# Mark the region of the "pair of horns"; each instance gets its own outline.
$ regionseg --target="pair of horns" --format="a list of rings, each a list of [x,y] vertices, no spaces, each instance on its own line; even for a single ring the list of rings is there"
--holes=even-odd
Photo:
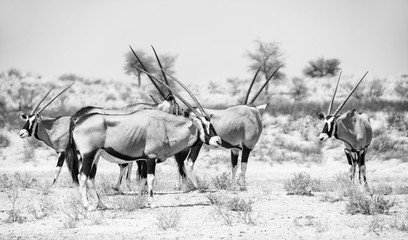
[[[258,74],[263,65],[263,63],[258,69],[256,72],[254,77],[251,83],[245,98],[244,105],[252,105],[256,99],[272,78],[283,65],[280,65],[272,74],[266,81],[259,91],[254,96],[248,103],[249,94],[250,94],[252,88]]]
[[[57,98],[68,89],[76,82],[74,82],[68,86],[58,94],[50,101],[43,107],[36,113],[39,114]],[[31,115],[33,115],[39,107],[40,105],[45,99],[53,89],[52,87],[45,95],[37,104],[33,109],[30,114]]]
[[[368,73],[368,70],[361,79],[350,92],[346,98],[340,105],[336,110],[333,115],[334,116],[336,116],[342,108],[346,103],[351,96],[357,88]],[[328,110],[328,115],[332,114],[331,113],[331,112],[335,97],[338,87],[342,72],[340,72],[336,87]]]
[[[176,97],[180,99],[188,108],[198,116],[204,116],[209,117],[209,116],[204,110],[200,104],[190,90],[183,84],[180,81],[173,77],[169,74],[163,69],[161,69],[161,70],[175,81],[187,91],[199,108],[202,113],[200,113],[191,105],[183,98],[176,92],[173,91],[172,90],[168,85],[159,80],[150,73],[145,71],[142,69],[136,66],[136,68],[140,71],[144,73],[150,77],[155,81],[159,83],[170,91],[174,92],[173,93]]]
[[[159,86],[157,85],[152,76],[153,75],[148,75],[149,78],[153,84],[159,92],[161,96],[165,99],[167,99],[168,96],[173,96],[172,90],[169,89],[169,95],[166,96]],[[166,84],[169,85],[166,75],[164,71],[160,60],[153,46],[151,46],[154,52],[156,59],[157,60]],[[138,70],[144,72],[144,73],[148,72],[148,71],[142,62],[133,49],[129,44],[129,46],[133,54],[136,58],[140,64],[143,69],[138,68],[140,67],[135,66]]]

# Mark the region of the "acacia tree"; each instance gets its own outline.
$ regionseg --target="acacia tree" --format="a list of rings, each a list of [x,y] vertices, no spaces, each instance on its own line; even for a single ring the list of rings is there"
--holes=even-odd
[[[306,76],[309,76],[313,78],[318,77],[323,77],[328,75],[332,76],[337,75],[338,71],[340,70],[339,66],[341,62],[337,59],[324,59],[322,56],[314,61],[310,61],[303,71]]]
[[[260,71],[265,78],[265,79],[269,77],[279,66],[283,65],[283,61],[282,58],[283,54],[281,50],[276,42],[263,42],[258,39],[254,41],[256,46],[254,52],[247,51],[246,56],[252,61],[249,67],[250,71],[256,72],[262,64]],[[274,79],[281,79],[285,76],[280,70],[275,75]],[[265,89],[265,93],[268,93],[268,84]]]
[[[137,67],[143,69],[138,61],[131,51],[130,51],[125,54],[125,64],[124,69],[126,74],[136,76],[138,80],[138,87],[142,86],[141,85],[141,77],[143,72],[136,68]],[[139,50],[135,50],[135,52],[142,62],[145,67],[149,72],[153,72],[156,71],[155,66],[155,59],[147,54],[144,50],[138,49]]]

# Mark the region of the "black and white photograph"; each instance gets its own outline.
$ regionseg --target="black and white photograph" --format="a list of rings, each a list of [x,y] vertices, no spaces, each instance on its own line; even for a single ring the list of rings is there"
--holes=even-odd
[[[320,239],[408,239],[408,0],[149,0],[0,0],[0,239],[289,239],[293,240]]]

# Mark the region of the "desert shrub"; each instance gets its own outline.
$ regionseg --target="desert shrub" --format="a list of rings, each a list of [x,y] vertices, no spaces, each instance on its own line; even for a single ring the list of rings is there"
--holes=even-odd
[[[368,99],[376,99],[380,98],[383,94],[385,90],[385,88],[383,84],[384,81],[385,83],[385,79],[379,79],[377,78],[370,82],[366,85],[365,97]]]
[[[372,194],[386,195],[390,195],[393,191],[393,190],[392,186],[386,183],[382,182],[382,183],[370,187],[371,193]]]
[[[399,186],[395,188],[394,192],[397,194],[408,194],[408,185],[401,185],[403,186]]]
[[[0,132],[0,148],[5,148],[9,146],[10,146],[10,141],[7,135],[4,135],[6,134]]]
[[[41,219],[48,216],[55,211],[56,208],[52,201],[45,197],[43,197],[39,199],[37,207],[33,204],[28,205],[28,210],[35,218],[36,219]]]
[[[385,198],[384,194],[375,194],[371,195],[365,191],[356,188],[349,196],[348,202],[346,204],[346,209],[347,213],[354,215],[359,213],[367,215],[380,214],[387,214],[391,207],[395,206],[395,200],[390,200]]]
[[[59,79],[59,80],[64,81],[84,81],[84,78],[81,77],[74,74],[64,74],[60,76]]]
[[[371,144],[371,148],[373,151],[380,152],[385,152],[393,150],[396,143],[395,140],[391,139],[392,138],[387,135],[381,135],[379,136],[374,138]]]
[[[384,220],[377,215],[375,215],[371,220],[368,225],[368,229],[367,233],[373,232],[379,235],[379,233],[378,232],[383,230],[384,228]]]
[[[210,193],[206,195],[206,196],[210,202],[210,204],[215,205],[221,205],[223,202],[223,198],[221,194],[217,193]]]
[[[19,191],[17,187],[14,186],[6,190],[7,197],[12,206],[10,210],[8,211],[7,212],[8,216],[6,220],[4,220],[8,223],[10,223],[17,222],[22,223],[25,219],[21,214],[21,210],[17,203],[17,201],[19,197]]]
[[[402,77],[400,80],[395,83],[394,89],[396,93],[397,93],[399,97],[406,100],[407,98],[408,100],[408,81],[407,77]]]
[[[408,232],[408,214],[397,215],[397,213],[394,218],[394,220],[391,224],[391,228],[399,230],[399,231]]]
[[[408,162],[407,147],[408,143],[404,140],[398,139],[396,140],[392,138],[388,135],[381,135],[379,136],[374,138],[372,142],[370,150],[373,150],[367,152],[370,154],[370,158],[374,157],[383,160],[395,159],[399,159],[404,162]]]
[[[225,172],[223,172],[220,176],[216,176],[212,181],[213,184],[216,189],[232,191],[237,190],[237,187],[231,179],[231,175],[229,173]]]
[[[239,88],[244,82],[238,78],[229,78],[227,79],[228,85],[228,87],[230,95],[231,96],[233,97],[239,95],[237,96],[243,95],[240,90]],[[244,96],[243,97],[244,99]]]
[[[325,59],[321,57],[313,61],[309,61],[308,66],[305,67],[303,71],[304,74],[313,78],[318,77],[331,76],[336,75],[340,68],[339,69],[340,61],[337,59]]]
[[[8,78],[9,77],[14,77],[19,79],[23,79],[21,78],[23,77],[21,71],[17,69],[13,68],[11,68],[11,69],[7,71]]]
[[[0,177],[0,190],[1,192],[5,191],[13,186],[13,182],[12,179],[11,180],[7,174],[2,174]]]
[[[117,99],[115,95],[111,93],[110,93],[106,95],[105,100],[108,101],[116,101]]]
[[[6,174],[1,175],[0,178],[0,191],[6,191],[12,188],[20,188],[24,189],[31,188],[37,185],[37,180],[30,175],[31,174],[25,173],[23,175],[19,173],[15,173],[15,174],[11,176]]]
[[[213,206],[213,215],[216,220],[221,220],[225,225],[231,226],[235,223],[239,223],[241,222],[248,225],[255,225],[255,221],[252,210],[252,201],[245,200],[241,197],[236,196],[232,198],[218,194],[208,194],[207,197],[210,201]]]
[[[365,100],[365,94],[363,88],[360,87],[356,89],[350,98],[351,99],[353,99],[359,102],[362,102],[362,100]],[[347,82],[344,87],[346,90],[346,92],[351,92],[351,90],[355,87],[355,83]],[[351,105],[353,104],[349,103],[350,106],[353,106]]]
[[[393,128],[398,130],[399,131],[406,132],[404,131],[408,130],[408,122],[406,121],[405,120],[405,112],[395,112],[391,111],[388,115],[386,120],[387,120],[388,125]]]
[[[157,219],[158,222],[156,223],[161,230],[166,230],[169,228],[175,228],[179,224],[181,216],[178,210],[171,210],[169,211],[165,211],[159,212],[159,216],[158,214]]]
[[[312,191],[321,191],[322,187],[321,186],[321,180],[313,179],[311,178],[310,174],[302,172],[298,173],[293,173],[291,178],[285,180],[284,183],[284,188],[288,193],[290,195],[302,195],[313,196]]]
[[[185,186],[187,189],[187,191],[193,191],[197,190],[201,193],[207,192],[211,185],[211,181],[205,176],[201,177],[197,176],[190,176],[187,180]]]
[[[304,80],[296,77],[292,79],[293,86],[290,91],[292,94],[293,98],[297,101],[301,100],[307,96],[307,91],[308,91],[307,87],[304,82]]]
[[[232,211],[252,211],[252,201],[248,200],[245,199],[241,197],[235,196],[226,203],[228,209]]]
[[[64,198],[63,204],[60,208],[60,209],[64,214],[66,218],[63,222],[64,229],[65,228],[75,228],[78,223],[81,219],[86,219],[88,211],[82,206],[82,202],[78,195],[70,195],[70,196],[65,199]]]

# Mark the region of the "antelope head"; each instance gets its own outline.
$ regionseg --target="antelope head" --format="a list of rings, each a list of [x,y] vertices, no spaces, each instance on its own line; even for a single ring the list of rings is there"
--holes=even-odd
[[[53,89],[52,87],[37,104],[29,114],[20,113],[20,116],[21,120],[25,122],[19,134],[21,138],[31,137],[34,131],[34,130],[38,125],[41,121],[41,119],[40,115],[42,111],[64,92],[74,84],[73,82],[72,84],[67,87],[58,94],[50,101],[43,107],[39,110],[38,109],[40,105],[45,99]]]
[[[364,76],[361,79],[351,91],[344,101],[339,106],[334,113],[331,113],[334,101],[338,87],[341,76],[341,71],[340,73],[334,93],[330,104],[329,107],[327,115],[321,112],[316,114],[319,119],[324,121],[324,126],[322,131],[319,135],[319,137],[318,137],[320,141],[325,141],[334,135],[335,131],[335,125],[337,122],[337,120],[340,115],[339,113],[340,111],[357,88],[360,84],[367,74],[369,72],[366,72]]]

